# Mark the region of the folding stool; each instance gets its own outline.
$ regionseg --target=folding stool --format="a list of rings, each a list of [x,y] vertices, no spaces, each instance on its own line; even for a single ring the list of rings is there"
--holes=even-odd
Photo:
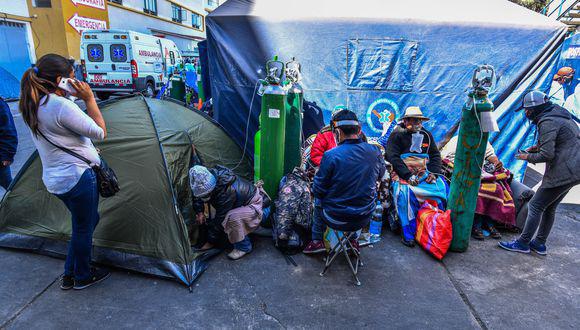
[[[356,237],[356,231],[350,232],[345,232],[333,230],[335,236],[338,242],[327,254],[325,258],[325,265],[324,269],[320,274],[320,276],[324,276],[327,271],[338,255],[343,254],[346,259],[357,286],[362,285],[358,278],[358,272],[359,266],[363,266],[360,251],[352,245],[350,240]],[[352,252],[352,258],[349,253],[349,252]]]

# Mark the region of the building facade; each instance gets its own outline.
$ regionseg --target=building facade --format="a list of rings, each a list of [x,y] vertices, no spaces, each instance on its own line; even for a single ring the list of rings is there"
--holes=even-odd
[[[35,51],[31,23],[32,20],[25,0],[6,0],[0,2],[0,40],[2,40],[2,45],[0,53],[0,96],[7,99],[18,97],[20,79],[25,70],[28,69],[35,60]]]
[[[83,30],[94,29],[104,29],[108,28],[108,10],[106,0],[26,0],[30,14],[33,17],[32,22],[32,27],[37,57],[50,53],[55,53],[67,57],[79,58],[80,50],[80,35]]]
[[[197,47],[197,42],[204,40],[206,35],[205,17],[225,0],[108,0],[109,8],[108,7],[110,28],[115,29],[131,30],[170,39],[175,43],[185,57],[198,56]]]
[[[206,33],[205,16],[226,0],[0,0],[0,39],[3,43],[0,53],[0,96],[7,98],[17,98],[19,93],[19,82],[24,71],[41,56],[50,53],[55,53],[67,57],[80,58],[80,38],[82,30],[99,29],[117,29],[130,30],[170,39],[174,42],[185,57],[198,56],[197,43],[205,39]]]

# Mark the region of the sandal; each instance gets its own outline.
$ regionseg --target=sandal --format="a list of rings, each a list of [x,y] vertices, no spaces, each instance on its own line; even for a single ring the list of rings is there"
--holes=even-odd
[[[488,226],[488,230],[490,233],[490,237],[492,237],[494,239],[501,239],[502,237],[501,233],[492,225],[490,225]]]
[[[480,240],[484,240],[485,237],[482,230],[480,229],[474,228],[472,231],[471,236],[475,239]]]

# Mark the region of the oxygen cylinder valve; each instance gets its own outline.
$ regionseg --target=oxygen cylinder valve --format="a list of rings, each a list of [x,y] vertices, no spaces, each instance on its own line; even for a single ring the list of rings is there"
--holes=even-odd
[[[474,72],[472,80],[472,89],[471,94],[473,98],[474,109],[476,109],[478,104],[476,98],[480,100],[479,102],[485,102],[483,100],[487,100],[488,94],[495,88],[496,78],[494,67],[490,65],[480,65]],[[500,131],[493,111],[493,107],[488,111],[483,111],[479,112],[480,128],[482,132],[495,132]]]
[[[296,83],[300,82],[302,80],[301,65],[300,63],[296,61],[295,57],[292,57],[291,61],[287,62],[285,66],[285,72],[286,78],[289,84]]]
[[[284,62],[278,60],[277,54],[273,59],[268,61],[266,64],[266,76],[265,80],[266,80],[268,84],[275,85],[280,85],[282,81],[282,75],[284,74],[285,68]]]

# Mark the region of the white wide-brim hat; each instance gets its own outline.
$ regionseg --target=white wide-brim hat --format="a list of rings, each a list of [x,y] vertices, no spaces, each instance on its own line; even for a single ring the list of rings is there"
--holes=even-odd
[[[430,118],[424,116],[420,108],[416,106],[410,106],[412,107],[408,107],[405,112],[403,117],[400,119],[411,118],[417,118],[426,121],[430,120]]]

